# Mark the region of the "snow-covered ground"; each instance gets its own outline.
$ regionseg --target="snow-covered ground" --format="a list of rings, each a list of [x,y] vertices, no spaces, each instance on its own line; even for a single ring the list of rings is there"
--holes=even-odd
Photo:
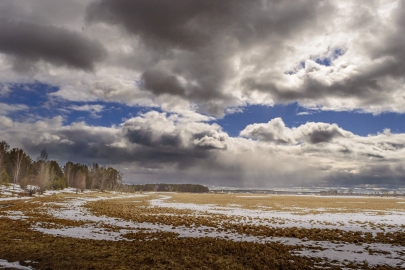
[[[298,215],[290,212],[286,212],[266,210],[257,210],[245,209],[238,207],[220,207],[208,204],[176,203],[166,201],[171,196],[163,196],[150,202],[152,206],[173,208],[178,209],[187,209],[199,212],[206,212],[210,214],[223,214],[228,216],[245,217],[250,221],[237,220],[237,223],[246,222],[250,222],[251,224],[272,226],[277,225],[277,227],[286,228],[296,227],[305,228],[336,229],[350,231],[372,232],[374,236],[379,232],[393,232],[403,230],[402,225],[405,225],[405,212],[391,211],[386,214],[381,214],[382,211],[374,211],[351,213],[330,213],[326,211],[321,211],[318,214],[306,213],[306,209],[299,209],[300,212],[305,213],[305,215]]]
[[[28,194],[27,195],[25,190],[20,187],[20,185],[12,184],[7,185],[9,186],[1,185],[0,186],[0,201],[9,200],[13,200],[17,197],[23,199],[27,199],[29,195]],[[40,194],[37,192],[32,195],[35,197],[47,196],[51,195],[65,193],[75,194],[76,193],[83,193],[87,194],[89,193],[93,193],[96,191],[88,190],[84,190],[84,192],[79,191],[75,188],[73,188],[69,187],[62,190],[47,190]],[[38,191],[40,187],[28,185],[26,190],[31,190]]]
[[[0,259],[0,269],[7,268],[19,269],[24,270],[30,270],[34,269],[30,266],[28,267],[20,265],[19,262],[9,262],[6,260],[4,260]]]
[[[13,196],[17,194],[15,193],[20,193],[25,191],[22,189],[21,189],[20,185],[11,184],[7,186],[5,185],[0,185],[0,198],[3,197]]]
[[[56,218],[80,221],[86,224],[76,227],[51,228],[38,223],[33,225],[33,229],[43,233],[58,236],[87,239],[116,241],[120,240],[133,241],[125,237],[126,233],[148,230],[152,232],[170,232],[178,234],[178,237],[209,237],[227,239],[234,241],[275,242],[296,246],[301,245],[303,249],[298,249],[293,253],[305,256],[324,258],[337,261],[343,264],[348,261],[361,263],[367,261],[369,265],[387,265],[405,267],[404,249],[405,245],[399,246],[379,243],[367,244],[335,243],[328,241],[309,241],[305,239],[282,237],[249,236],[244,234],[203,226],[193,226],[189,227],[147,223],[137,223],[117,218],[102,216],[96,216],[83,206],[90,201],[108,199],[102,196],[98,197],[86,197],[74,198],[62,203],[49,203],[47,208],[48,214]],[[306,213],[302,215],[282,211],[242,209],[237,205],[231,205],[224,207],[208,204],[203,205],[199,204],[167,202],[171,195],[163,195],[158,198],[150,201],[150,207],[159,207],[192,210],[195,216],[201,215],[222,214],[227,216],[236,223],[244,223],[252,225],[260,225],[283,228],[289,227],[306,228],[337,229],[345,231],[356,231],[377,233],[402,231],[405,223],[405,212],[393,211],[383,214],[371,211],[359,213],[332,213],[324,212],[316,214]],[[133,202],[145,196],[140,194],[122,195],[107,198],[127,198]],[[28,218],[21,212],[11,212],[6,212],[6,216],[13,219]]]

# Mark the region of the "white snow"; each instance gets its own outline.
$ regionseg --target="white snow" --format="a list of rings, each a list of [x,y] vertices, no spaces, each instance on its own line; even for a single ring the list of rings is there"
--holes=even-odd
[[[20,265],[19,262],[9,262],[6,260],[0,259],[0,268],[10,268],[26,270],[30,270],[35,269],[30,266],[27,267],[25,266]]]
[[[26,216],[20,211],[7,211],[6,213],[8,218],[10,219],[17,220],[25,219],[28,217]]]
[[[34,198],[32,197],[2,197],[1,196],[0,201],[5,201],[20,200],[25,200]]]

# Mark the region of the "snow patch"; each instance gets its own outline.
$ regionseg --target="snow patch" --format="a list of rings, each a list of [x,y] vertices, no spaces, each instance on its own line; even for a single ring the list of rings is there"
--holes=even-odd
[[[20,265],[19,262],[9,262],[6,260],[0,259],[0,267],[3,268],[10,268],[26,270],[30,270],[35,269],[30,266],[27,267],[25,266]]]

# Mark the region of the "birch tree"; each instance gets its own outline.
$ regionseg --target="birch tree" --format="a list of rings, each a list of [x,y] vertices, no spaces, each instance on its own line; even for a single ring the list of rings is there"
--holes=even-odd
[[[73,163],[69,161],[69,162],[66,163],[63,169],[66,180],[69,187],[72,187],[73,185]]]
[[[49,188],[51,175],[50,174],[50,165],[48,161],[48,154],[45,148],[41,152],[40,157],[39,157],[36,165],[37,175],[37,182],[41,192],[42,192],[48,188]]]
[[[31,160],[22,149],[14,148],[10,151],[9,157],[10,156],[11,169],[12,177],[12,181],[14,184],[18,184],[23,177],[28,173],[28,167],[30,166]]]
[[[81,193],[82,192],[85,190],[86,186],[86,174],[81,171],[78,171],[75,176],[75,181],[74,186],[76,189],[76,195],[80,189]]]

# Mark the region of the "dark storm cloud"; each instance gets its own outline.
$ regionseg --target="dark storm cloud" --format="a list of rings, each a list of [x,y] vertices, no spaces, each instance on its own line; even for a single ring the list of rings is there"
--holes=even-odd
[[[178,116],[164,114],[152,111],[127,120],[120,128],[88,127],[84,122],[74,123],[70,126],[62,127],[62,117],[57,117],[43,121],[37,121],[34,125],[23,124],[12,131],[5,132],[3,127],[10,126],[9,118],[0,116],[0,136],[13,143],[13,138],[18,137],[25,150],[34,157],[45,147],[50,154],[50,158],[59,160],[63,162],[70,160],[87,164],[94,162],[105,164],[121,164],[127,162],[133,162],[145,168],[163,167],[167,166],[183,170],[200,167],[201,163],[212,162],[216,159],[217,153],[226,150],[227,135],[221,131],[219,126],[192,122],[177,122]]]
[[[189,50],[196,50],[207,45],[211,45],[214,40],[220,36],[231,35],[237,38],[239,42],[246,43],[266,37],[270,34],[277,34],[283,36],[288,36],[298,29],[302,28],[303,24],[312,22],[321,4],[316,1],[282,1],[234,0],[214,1],[196,0],[192,1],[184,0],[167,1],[163,0],[142,0],[138,1],[124,0],[100,0],[92,3],[88,8],[87,19],[91,21],[102,21],[123,26],[128,32],[138,35],[148,44],[169,49],[179,48]]]
[[[135,148],[130,145],[123,147],[117,147],[110,145],[121,139],[122,133],[112,133],[111,130],[99,130],[95,132],[86,128],[77,127],[71,129],[54,131],[52,135],[58,138],[51,140],[47,139],[40,135],[40,141],[33,143],[32,139],[26,138],[23,141],[24,148],[35,157],[45,147],[49,153],[51,158],[65,161],[72,160],[86,164],[93,162],[97,162],[103,164],[120,164],[126,162],[135,162],[145,167],[161,167],[165,164],[171,164],[180,167],[186,167],[193,164],[198,160],[208,158],[209,154],[201,151],[193,151],[193,149],[184,149],[173,146],[169,148],[167,142],[162,141],[158,142],[154,141],[147,137],[143,138]],[[68,142],[63,141],[69,138]]]
[[[127,162],[134,162],[146,168],[161,168],[167,165],[174,165],[180,169],[197,164],[214,155],[205,151],[198,151],[187,149],[156,147],[143,146],[134,148],[129,146],[126,148],[113,147],[108,145],[97,137],[87,133],[83,140],[73,141],[73,144],[65,144],[58,142],[44,142],[37,144],[32,144],[29,139],[23,142],[25,149],[34,156],[39,154],[42,149],[46,148],[50,155],[50,158],[65,161],[72,160],[86,164],[94,162],[105,164],[121,164]],[[83,132],[77,132],[78,135]]]
[[[263,81],[263,78],[256,78],[248,77],[243,80],[243,84],[245,93],[249,93],[253,90],[270,94],[275,101],[280,102],[291,102],[303,100],[309,100],[316,101],[331,97],[336,98],[345,98],[356,99],[361,106],[381,103],[391,98],[386,95],[388,91],[380,80],[388,78],[397,72],[391,73],[390,70],[402,70],[405,65],[396,61],[386,60],[381,65],[364,70],[359,74],[354,75],[342,81],[337,81],[328,85],[310,76],[305,76],[302,81],[302,85],[299,91],[278,86],[276,83]]]
[[[317,22],[318,16],[323,16],[330,13],[332,9],[328,4],[310,0],[306,1],[289,1],[233,0],[214,1],[196,0],[191,1],[185,0],[166,1],[162,0],[142,0],[138,1],[124,0],[100,0],[92,3],[87,10],[87,21],[91,23],[101,22],[122,27],[128,33],[137,37],[145,44],[147,49],[155,52],[154,62],[144,66],[142,78],[146,89],[158,95],[163,93],[182,96],[189,100],[201,102],[200,109],[208,113],[221,114],[226,106],[220,103],[235,102],[231,93],[225,93],[224,84],[235,75],[230,60],[234,55],[258,45],[266,44],[268,48],[280,46],[285,39],[291,38],[301,30]],[[160,61],[164,63],[164,73],[155,71],[154,65]],[[188,83],[181,85],[175,76],[180,76]],[[269,59],[275,55],[274,51],[268,54]]]
[[[92,131],[81,126],[75,126],[74,128],[64,129],[59,129],[52,132],[52,136],[44,136],[43,131],[34,138],[30,136],[28,136],[22,140],[25,149],[34,157],[45,147],[50,154],[50,158],[64,161],[73,160],[87,164],[91,163],[90,160],[101,163],[111,163],[110,157],[118,162],[122,162],[128,156],[123,152],[118,152],[113,148],[107,146],[116,140],[117,136],[111,132],[101,129]]]
[[[65,65],[74,68],[88,70],[92,70],[96,62],[102,60],[106,54],[100,42],[93,41],[79,33],[70,31],[65,29],[47,25],[43,25],[12,20],[0,20],[0,52],[14,57],[14,63],[18,68],[19,62],[36,62],[41,60],[59,66]]]
[[[316,131],[308,135],[309,139],[310,142],[316,144],[316,143],[329,142],[337,135],[339,135],[336,133],[322,130],[320,131]]]
[[[306,136],[307,136],[309,142],[314,144],[326,142],[330,142],[335,138],[344,136],[337,126],[331,126],[333,127],[328,127],[325,129],[320,128],[318,129],[311,129]]]
[[[88,20],[92,21],[96,20],[105,21],[109,23],[122,25],[131,33],[142,36],[148,44],[156,46],[177,46],[181,48],[195,48],[202,45],[209,38],[209,34],[199,30],[198,25],[191,25],[191,20],[207,12],[215,6],[207,1],[186,1],[182,0],[178,1],[146,0],[137,1],[117,0],[110,1],[97,1],[90,5],[88,9]]]
[[[381,155],[371,154],[362,154],[368,157],[382,159],[385,157]]]
[[[126,129],[126,133],[125,135],[131,143],[133,143],[150,147],[166,147],[164,146],[173,147],[179,147],[181,143],[181,140],[177,135],[173,134],[162,134],[156,138],[153,138],[153,131],[151,130],[131,129]]]
[[[366,185],[364,184],[372,185],[392,187],[401,186],[401,187],[405,185],[405,168],[403,165],[385,164],[379,165],[367,166],[362,166],[356,174],[349,173],[345,172],[341,172],[333,173],[325,179],[325,183],[332,185],[352,186],[353,185]]]
[[[185,89],[181,85],[177,78],[175,76],[166,74],[163,72],[155,70],[147,70],[142,75],[143,87],[156,95],[166,94],[177,95],[185,95]]]
[[[222,117],[229,107],[239,107],[251,104],[270,104],[296,102],[305,107],[316,106],[333,110],[367,110],[372,112],[403,111],[403,91],[405,68],[404,8],[394,8],[381,2],[351,3],[346,1],[286,0],[229,0],[217,1],[195,0],[108,0],[56,2],[41,0],[35,0],[25,7],[24,0],[4,0],[0,5],[1,26],[0,31],[0,49],[15,69],[10,74],[15,76],[15,71],[41,71],[45,81],[56,79],[47,73],[51,67],[36,65],[39,61],[86,70],[94,70],[95,63],[99,63],[95,77],[82,75],[82,88],[77,89],[74,75],[66,73],[55,82],[65,86],[59,93],[62,98],[75,100],[88,98],[119,101],[123,103],[157,105],[169,111],[180,104],[192,104],[192,110]],[[85,29],[78,33],[68,29],[80,29],[84,21]],[[296,69],[290,75],[289,70],[298,64],[300,73]],[[83,95],[75,95],[77,91],[82,91]],[[128,86],[124,92],[122,85]]]
[[[305,74],[301,78],[301,84],[298,90],[293,87],[288,88],[277,83],[262,76],[249,76],[243,79],[244,92],[247,94],[254,90],[259,92],[271,94],[272,98],[277,102],[291,102],[305,100],[320,101],[327,98],[346,99],[350,99],[356,102],[358,107],[365,107],[371,105],[376,105],[393,102],[394,92],[398,90],[396,86],[388,85],[387,80],[395,80],[403,83],[405,71],[405,38],[403,34],[405,31],[405,7],[396,9],[393,14],[394,24],[384,32],[377,34],[371,39],[367,39],[360,41],[355,45],[363,47],[361,51],[369,58],[356,67],[356,72],[347,71],[352,67],[349,62],[341,66],[331,68],[326,74],[316,75],[318,71],[325,68],[313,61],[306,61],[304,65]],[[361,15],[356,14],[357,18],[353,20],[358,24],[352,26],[360,32],[365,31],[372,25],[380,26],[381,22],[372,14],[368,14],[369,19],[365,21]],[[346,74],[344,79],[337,79],[334,77],[326,83],[322,78],[326,75],[338,76],[342,72]]]

